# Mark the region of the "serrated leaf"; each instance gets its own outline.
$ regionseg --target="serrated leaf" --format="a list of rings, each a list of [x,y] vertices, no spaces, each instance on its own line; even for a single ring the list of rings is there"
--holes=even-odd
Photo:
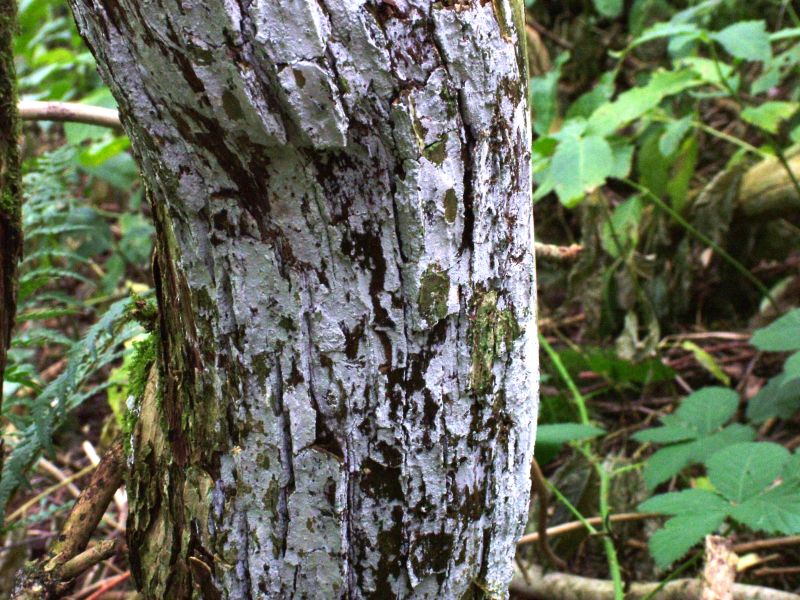
[[[649,549],[657,565],[661,568],[665,568],[685,555],[689,550],[706,536],[716,530],[724,521],[726,514],[709,512],[690,516],[680,516],[669,519],[663,528],[655,532],[651,537],[649,543]]]
[[[785,535],[792,535],[800,533],[800,488],[796,485],[789,485],[784,483],[731,508],[730,513],[735,520],[751,529],[764,531],[770,533],[779,533]]]
[[[740,115],[743,120],[773,134],[777,134],[781,123],[794,115],[800,107],[800,103],[795,102],[773,101],[768,101],[758,106],[745,108]]]
[[[751,339],[751,344],[763,351],[771,351],[776,352],[800,350],[800,308],[795,308],[772,323],[767,327],[756,330]]]
[[[747,407],[747,417],[755,423],[759,424],[770,418],[775,417],[786,419],[791,418],[800,408],[800,377],[790,377],[783,373],[771,379],[754,397],[749,400]]]
[[[643,512],[661,513],[667,515],[687,515],[702,514],[708,512],[726,512],[729,505],[724,499],[714,492],[698,489],[689,489],[678,492],[671,492],[654,496],[639,505],[636,510]]]
[[[569,442],[587,440],[604,434],[605,430],[601,428],[590,425],[586,425],[574,423],[559,423],[557,424],[545,424],[537,426],[536,444],[560,445]]]
[[[718,32],[712,33],[710,37],[722,45],[728,53],[735,57],[746,60],[767,62],[772,58],[772,53],[769,35],[767,31],[766,24],[763,20],[754,20],[752,21],[741,21],[733,24]]]
[[[652,455],[646,462],[643,472],[643,476],[646,484],[649,489],[653,489],[658,485],[674,476],[690,463],[695,456],[696,452],[692,442],[685,444],[679,444],[662,448]]]
[[[647,460],[643,471],[643,475],[646,485],[651,489],[677,474],[689,464],[698,463],[714,453],[730,445],[750,441],[755,437],[755,433],[750,427],[739,424],[733,424],[720,431],[685,443],[680,443],[660,449]]]
[[[736,392],[727,388],[715,386],[709,386],[695,391],[684,399],[675,413],[675,417],[688,426],[695,428],[699,434],[707,434],[717,430],[733,416],[738,406],[739,397]]]
[[[759,494],[777,478],[790,455],[784,447],[770,442],[748,442],[732,445],[718,451],[706,461],[708,476],[718,492],[733,502],[740,503]]]

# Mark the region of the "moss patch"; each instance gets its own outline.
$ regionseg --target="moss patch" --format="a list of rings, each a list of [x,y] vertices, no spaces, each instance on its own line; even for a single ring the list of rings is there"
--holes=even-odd
[[[471,331],[472,354],[471,373],[470,381],[472,389],[479,394],[486,394],[492,391],[494,380],[492,368],[497,357],[501,356],[509,350],[514,340],[520,336],[520,328],[512,311],[507,309],[503,310],[498,309],[498,295],[496,291],[476,291],[473,301],[474,311],[474,319]]]
[[[447,301],[450,285],[450,280],[446,273],[436,264],[431,264],[424,272],[421,279],[418,302],[419,310],[420,314],[431,324],[438,322],[447,315]]]

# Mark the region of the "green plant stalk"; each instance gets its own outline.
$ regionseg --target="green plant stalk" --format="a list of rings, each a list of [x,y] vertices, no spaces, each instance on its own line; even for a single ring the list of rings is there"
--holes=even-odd
[[[773,308],[778,309],[778,308],[767,287],[751,273],[738,261],[712,240],[693,226],[672,208],[665,203],[649,189],[627,178],[621,180],[649,197],[659,208],[668,214],[689,233],[718,253],[726,262],[750,282],[767,298]]]
[[[608,472],[602,464],[596,462],[595,466],[600,480],[600,512],[604,523],[603,527],[605,534],[603,537],[603,544],[614,588],[615,600],[623,600],[624,596],[624,589],[619,561],[613,541],[608,530],[608,518],[610,514],[609,502],[608,502],[611,478]]]
[[[576,449],[581,452],[597,472],[600,483],[600,493],[599,512],[604,524],[603,533],[603,545],[615,591],[615,600],[622,600],[624,596],[623,585],[620,566],[613,540],[610,536],[607,527],[610,510],[608,500],[611,477],[599,458],[592,451],[589,443],[575,444]],[[540,334],[540,344],[545,350],[562,379],[566,384],[572,395],[579,412],[581,423],[585,425],[589,425],[589,417],[585,399],[561,361],[558,355],[546,339]],[[583,516],[556,487],[546,480],[547,485],[557,497],[591,533],[596,534],[597,530],[587,522]]]
[[[540,345],[546,352],[560,376],[567,386],[577,407],[581,423],[585,425],[589,424],[589,416],[584,397],[579,390],[564,366],[558,355],[543,335],[539,334]]]
[[[599,532],[562,493],[561,491],[548,480],[544,480],[548,488],[558,499],[575,517],[580,522],[581,522],[590,534],[597,535]]]

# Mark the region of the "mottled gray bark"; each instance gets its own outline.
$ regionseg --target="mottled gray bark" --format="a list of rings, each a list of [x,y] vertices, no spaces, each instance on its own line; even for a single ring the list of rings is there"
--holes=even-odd
[[[158,234],[156,269],[161,317],[161,389],[142,403],[133,446],[129,543],[136,582],[148,598],[437,598],[504,597],[511,574],[514,544],[526,514],[537,402],[537,349],[525,66],[515,25],[521,15],[518,0],[391,0],[211,0],[203,2],[71,0],[77,21],[117,99],[148,187]]]

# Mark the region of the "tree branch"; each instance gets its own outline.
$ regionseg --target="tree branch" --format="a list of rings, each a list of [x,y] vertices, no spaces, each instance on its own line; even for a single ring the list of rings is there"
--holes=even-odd
[[[120,118],[117,110],[77,103],[42,101],[27,101],[19,101],[18,109],[21,120],[35,121],[42,120],[64,122],[76,122],[112,128],[121,128]]]

